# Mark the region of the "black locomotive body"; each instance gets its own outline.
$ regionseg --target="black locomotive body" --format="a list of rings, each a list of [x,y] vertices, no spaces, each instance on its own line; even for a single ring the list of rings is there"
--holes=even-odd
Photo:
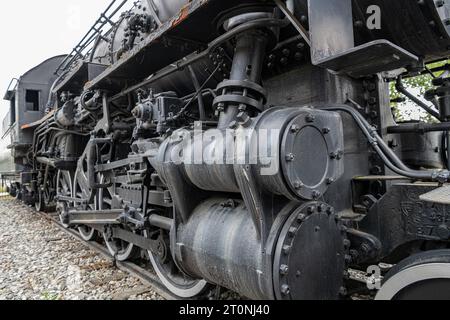
[[[49,60],[35,69],[42,85],[34,88],[23,76],[15,90],[8,90],[6,97],[12,104],[11,149],[21,177],[12,183],[11,193],[42,211],[57,210],[65,227],[76,228],[87,242],[101,237],[113,256],[120,261],[147,256],[164,285],[182,299],[200,296],[215,286],[225,287],[251,299],[338,299],[367,288],[352,281],[348,269],[365,270],[384,264],[398,265],[390,271],[378,296],[387,299],[427,292],[432,281],[445,282],[450,278],[449,251],[450,230],[449,161],[450,80],[443,76],[433,78],[434,89],[427,92],[429,106],[406,91],[401,79],[429,72],[428,63],[446,59],[450,51],[450,1],[417,0],[281,0],[269,1],[247,0],[142,0],[117,17],[126,1],[114,1],[70,55]],[[434,123],[395,123],[390,106],[389,83],[396,81],[398,90],[434,116]],[[409,274],[413,268],[420,268],[415,279]]]

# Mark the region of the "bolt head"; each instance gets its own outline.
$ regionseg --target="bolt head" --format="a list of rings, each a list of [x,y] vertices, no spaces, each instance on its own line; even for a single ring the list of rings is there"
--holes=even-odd
[[[295,124],[293,125],[292,125],[290,129],[291,133],[295,133],[294,134],[299,132],[300,130],[300,126]]]
[[[292,237],[293,235],[294,237],[297,232],[297,228],[293,227],[291,227],[290,229],[289,227],[288,234],[288,235]]]
[[[283,250],[282,248],[284,254],[287,255],[289,254],[291,250],[291,246],[287,245],[283,246]]]
[[[347,289],[345,287],[341,287],[339,291],[339,294],[342,296],[346,296],[347,294]]]
[[[289,295],[290,291],[290,289],[288,285],[285,284],[281,286],[281,290],[280,290],[283,295]]]
[[[315,116],[312,114],[308,114],[305,119],[306,119],[307,122],[311,123],[315,121]]]
[[[312,193],[313,200],[314,198],[315,200],[319,198],[321,196],[321,192],[320,192],[316,190],[315,189]]]
[[[295,155],[292,153],[290,153],[286,155],[286,161],[290,162],[295,160]]]
[[[284,264],[280,266],[280,274],[283,275],[287,275],[289,270],[289,267],[286,265]]]
[[[295,181],[293,185],[296,190],[300,190],[304,185],[301,181]]]

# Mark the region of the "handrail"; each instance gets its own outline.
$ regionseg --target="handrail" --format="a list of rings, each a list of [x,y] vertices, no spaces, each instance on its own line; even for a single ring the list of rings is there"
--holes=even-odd
[[[7,88],[7,91],[14,91],[16,89],[19,82],[19,79],[15,78],[12,78]],[[14,82],[15,80],[15,84],[13,89],[11,90],[10,90]]]
[[[114,16],[121,10],[128,1],[129,0],[123,0],[116,6],[113,5],[119,0],[112,0],[112,1],[81,40],[66,57],[60,64],[56,70],[54,74],[61,75],[66,71],[76,62],[80,59],[84,59],[91,51],[91,49],[88,49],[93,42],[105,32],[104,27],[109,23],[112,27],[115,25],[113,21]]]

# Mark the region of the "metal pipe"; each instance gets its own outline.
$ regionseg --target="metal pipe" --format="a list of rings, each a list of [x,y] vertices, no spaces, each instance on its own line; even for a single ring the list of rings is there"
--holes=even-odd
[[[419,123],[403,124],[395,126],[390,127],[387,129],[389,134],[412,133],[420,133],[435,132],[450,131],[450,122],[445,122],[434,124],[430,124],[421,122]]]
[[[305,29],[295,16],[294,13],[295,5],[293,0],[291,4],[291,2],[292,1],[288,0],[285,6],[281,0],[274,0],[277,5],[281,11],[285,14],[286,18],[294,27],[302,37],[306,43],[310,46],[311,46],[311,41],[309,31]]]
[[[54,168],[55,166],[55,162],[52,160],[46,157],[36,157],[36,160],[37,162],[45,165],[50,166]]]
[[[206,115],[205,106],[202,94],[197,94],[198,103],[200,120],[202,121],[206,120]],[[194,87],[197,92],[201,93],[202,89],[199,82],[194,70],[190,64],[188,68],[188,69],[190,73]]]
[[[323,107],[322,110],[339,111],[345,112],[351,115],[368,140],[371,145],[389,169],[399,175],[413,179],[422,180],[428,180],[442,182],[448,182],[450,177],[450,172],[446,170],[421,171],[409,169],[386,144],[382,138],[378,134],[363,117],[352,108],[346,105],[339,105],[337,106]]]
[[[149,219],[149,223],[153,226],[158,227],[162,229],[170,231],[171,230],[174,223],[173,219],[169,218],[154,214],[153,214],[147,219]]]
[[[267,36],[266,36],[255,31],[242,34],[236,37],[235,51],[230,76],[230,80],[247,81],[251,83],[260,84],[261,80],[263,66],[267,45]],[[235,120],[240,111],[238,104],[230,102],[225,105],[223,110],[220,115],[218,127],[219,130],[228,128],[230,124]],[[232,92],[227,92],[224,94],[232,94]],[[243,95],[240,91],[238,95]]]

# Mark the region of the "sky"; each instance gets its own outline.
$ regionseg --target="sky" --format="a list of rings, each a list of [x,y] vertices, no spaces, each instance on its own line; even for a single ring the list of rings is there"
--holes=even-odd
[[[0,38],[3,44],[0,53],[0,123],[8,112],[9,103],[2,100],[4,94],[11,79],[19,77],[30,69],[53,56],[69,53],[73,47],[77,44],[92,25],[109,4],[111,0],[8,0],[0,1]],[[4,153],[5,146],[9,144],[9,138],[0,142],[0,154]]]

